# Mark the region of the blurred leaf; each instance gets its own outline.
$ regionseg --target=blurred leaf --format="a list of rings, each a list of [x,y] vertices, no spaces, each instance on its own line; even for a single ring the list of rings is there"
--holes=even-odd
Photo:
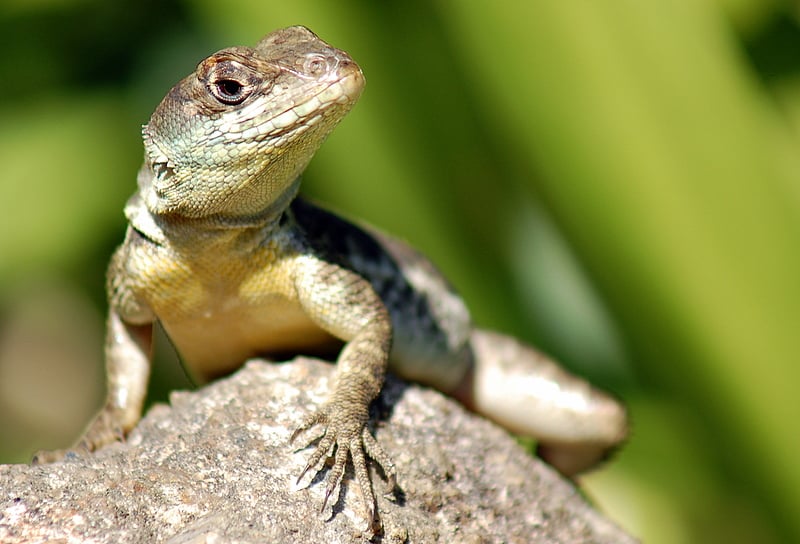
[[[776,10],[787,4],[792,0],[715,0],[715,3],[719,5],[724,13],[741,33],[748,34],[756,31],[760,28],[773,16]]]
[[[800,376],[797,364],[800,317],[800,215],[798,207],[800,163],[783,152],[794,143],[749,73],[719,17],[706,4],[687,1],[657,5],[625,2],[500,3],[490,12],[453,3],[449,19],[489,115],[502,120],[502,131],[525,142],[530,160],[544,174],[538,186],[619,316],[641,369],[692,396],[720,447],[738,452],[725,457],[731,475],[753,472],[742,481],[775,493],[771,505],[800,534],[795,513],[800,503],[800,436],[786,426],[800,418],[795,388]]]
[[[98,94],[69,100],[65,99],[39,103],[35,109],[14,110],[7,108],[2,112],[3,122],[0,126],[0,164],[4,165],[0,189],[0,279],[11,274],[19,274],[37,267],[51,267],[74,261],[76,249],[104,239],[102,228],[112,222],[122,223],[121,206],[134,187],[133,178],[138,165],[130,159],[141,155],[130,151],[140,147],[134,124],[124,115],[121,101],[107,95]]]

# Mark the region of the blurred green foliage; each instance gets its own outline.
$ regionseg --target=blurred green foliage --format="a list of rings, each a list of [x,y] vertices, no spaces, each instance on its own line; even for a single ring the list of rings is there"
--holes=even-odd
[[[360,104],[325,145],[307,172],[304,191],[350,216],[360,218],[406,238],[433,257],[469,301],[477,322],[532,340],[629,402],[634,420],[633,438],[610,468],[587,480],[589,491],[617,519],[648,542],[780,542],[800,540],[800,404],[796,392],[800,379],[800,6],[789,1],[739,0],[653,2],[576,0],[395,2],[369,0],[272,2],[260,0],[189,1],[14,0],[0,6],[0,75],[0,333],[10,320],[23,287],[53,276],[87,295],[103,311],[102,277],[108,255],[123,234],[122,204],[132,191],[141,151],[137,130],[169,87],[214,49],[235,44],[252,44],[267,31],[290,24],[306,24],[330,42],[349,51],[363,67],[369,84]],[[0,428],[2,458],[20,460],[29,444]]]

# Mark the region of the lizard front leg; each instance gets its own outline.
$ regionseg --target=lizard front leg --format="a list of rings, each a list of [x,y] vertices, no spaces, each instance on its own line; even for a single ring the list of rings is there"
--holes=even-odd
[[[324,407],[306,418],[291,438],[319,423],[324,427],[320,440],[298,481],[335,446],[335,460],[330,473],[323,507],[342,478],[348,456],[352,458],[356,480],[360,489],[370,523],[375,521],[375,501],[366,464],[367,455],[380,465],[389,482],[390,487],[394,486],[395,469],[390,459],[367,429],[369,405],[378,395],[384,382],[392,340],[392,327],[389,313],[369,282],[350,270],[310,257],[304,257],[295,284],[299,302],[308,316],[324,330],[347,342],[339,355],[333,391]]]
[[[142,325],[131,325],[124,322],[116,311],[111,310],[108,318],[105,351],[107,379],[107,392],[105,404],[84,432],[82,436],[70,450],[43,451],[35,453],[33,463],[47,463],[56,461],[64,457],[69,451],[92,452],[116,440],[121,440],[136,424],[140,419],[150,372],[150,353],[152,342],[152,324]]]
[[[107,292],[110,306],[106,329],[105,354],[107,388],[105,404],[73,447],[73,451],[84,452],[94,451],[114,441],[123,439],[140,419],[150,374],[153,324],[155,316],[147,304],[135,295],[126,265],[131,247],[132,232],[129,228],[125,243],[119,247],[112,257],[107,276]],[[61,459],[69,450],[37,452],[33,459],[34,463],[52,462]]]

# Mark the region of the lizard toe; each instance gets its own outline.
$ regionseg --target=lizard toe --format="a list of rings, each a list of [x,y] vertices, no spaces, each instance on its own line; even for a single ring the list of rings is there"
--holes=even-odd
[[[345,414],[333,404],[306,417],[292,436],[292,440],[302,432],[316,425],[323,425],[323,431],[317,438],[319,442],[310,456],[304,469],[298,478],[298,482],[329,453],[331,449],[335,449],[333,464],[328,475],[324,498],[321,511],[325,509],[331,497],[343,481],[348,458],[352,460],[355,478],[362,500],[367,520],[371,523],[375,522],[376,503],[367,466],[367,457],[374,459],[381,469],[389,482],[390,489],[394,489],[395,471],[393,463],[369,431],[366,424],[367,414]]]

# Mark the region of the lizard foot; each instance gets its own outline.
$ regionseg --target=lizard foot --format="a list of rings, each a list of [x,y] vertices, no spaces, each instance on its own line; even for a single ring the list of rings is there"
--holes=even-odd
[[[369,523],[375,524],[375,500],[366,463],[367,456],[373,459],[381,468],[387,480],[387,495],[394,490],[396,483],[395,467],[390,458],[369,431],[366,424],[368,417],[367,410],[352,411],[336,403],[331,403],[319,411],[313,413],[306,417],[290,438],[291,443],[301,433],[317,425],[323,425],[323,431],[307,443],[319,440],[315,450],[309,458],[305,468],[297,479],[297,483],[335,446],[334,460],[329,477],[321,512],[324,510],[333,491],[342,480],[348,456],[352,458],[355,476],[363,501]]]
[[[53,450],[41,450],[35,453],[30,462],[35,465],[52,463],[74,455],[87,455],[110,443],[124,440],[124,432],[118,423],[119,419],[113,410],[106,407],[101,410],[86,430],[79,441],[71,449]]]

